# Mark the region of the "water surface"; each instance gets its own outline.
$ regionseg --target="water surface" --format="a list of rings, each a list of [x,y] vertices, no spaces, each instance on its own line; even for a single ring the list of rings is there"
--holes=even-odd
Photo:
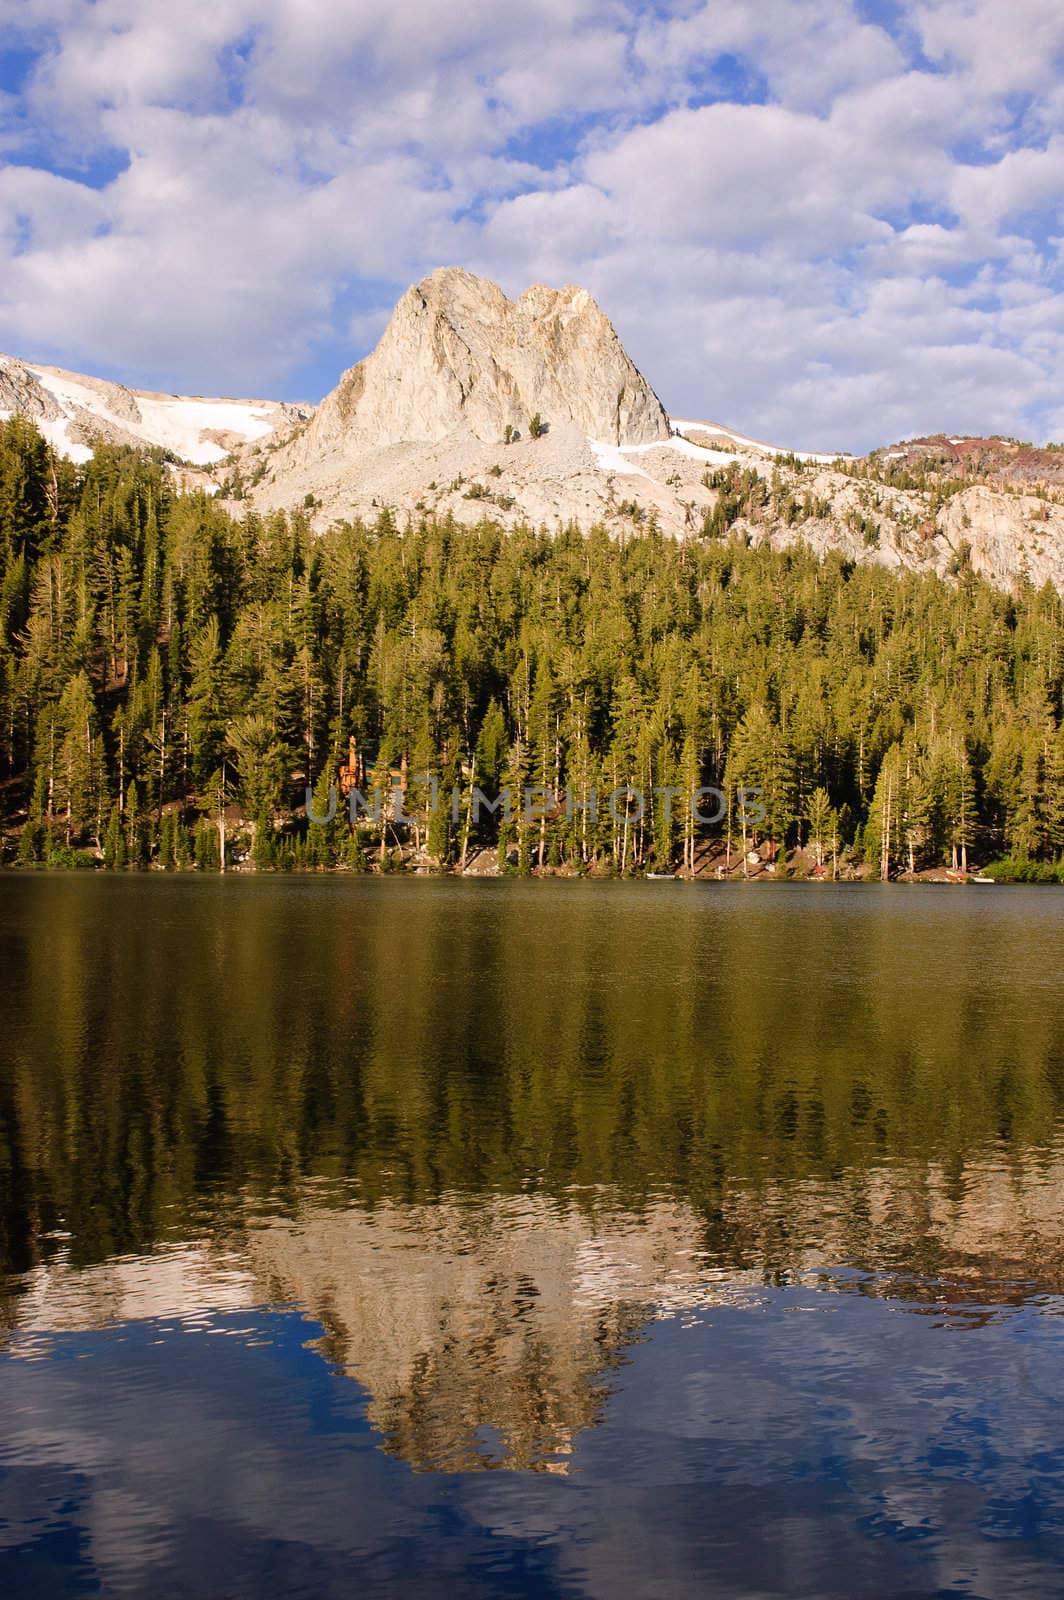
[[[170,877],[4,877],[0,887],[0,1570],[4,1594],[690,1596],[1058,1596],[1064,1589],[1064,1431],[1061,1414],[1064,902],[1051,890]]]

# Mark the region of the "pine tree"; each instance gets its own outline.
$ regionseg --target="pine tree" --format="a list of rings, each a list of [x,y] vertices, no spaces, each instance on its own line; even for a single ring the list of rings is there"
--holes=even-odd
[[[254,830],[254,841],[252,855],[256,871],[269,871],[275,866],[277,854],[275,845],[273,817],[268,807],[261,803],[255,819]]]
[[[837,819],[827,790],[819,786],[812,792],[807,805],[806,818],[808,826],[808,841],[815,853],[815,860],[818,873],[823,871],[826,851]]]
[[[131,781],[128,787],[125,803],[125,825],[128,860],[131,865],[138,868],[146,864],[149,852],[149,842],[146,824],[141,811],[140,799],[136,783]]]
[[[901,857],[906,844],[904,824],[905,806],[905,758],[901,745],[892,745],[881,765],[863,838],[863,847],[866,860],[877,868],[880,879],[887,882]]]
[[[124,820],[120,804],[117,800],[112,808],[103,844],[104,861],[107,866],[120,871],[127,863],[128,857]]]
[[[333,802],[337,805],[336,815],[326,822],[309,821],[305,846],[305,861],[307,866],[319,870],[324,870],[335,866],[341,843],[341,828],[339,807],[334,775],[328,767],[321,773],[313,792],[313,813],[315,818],[328,818]]]
[[[82,669],[68,683],[59,700],[56,719],[55,778],[51,812],[61,822],[67,846],[88,834],[99,843],[102,830],[101,813],[104,797],[104,759],[94,695],[86,672]]]
[[[204,785],[219,767],[225,747],[225,679],[218,618],[212,614],[195,640],[190,653],[190,678],[187,721],[193,784]]]

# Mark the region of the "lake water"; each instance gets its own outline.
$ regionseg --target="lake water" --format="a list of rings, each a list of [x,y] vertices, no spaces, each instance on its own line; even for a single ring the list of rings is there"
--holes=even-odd
[[[1064,897],[1051,890],[372,879],[5,876],[0,883],[0,1584],[2,1595],[506,1597],[1058,1597],[1064,1590]]]

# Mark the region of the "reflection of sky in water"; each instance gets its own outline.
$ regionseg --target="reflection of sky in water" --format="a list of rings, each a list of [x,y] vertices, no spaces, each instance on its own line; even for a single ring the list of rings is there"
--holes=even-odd
[[[16,1595],[51,1569],[51,1594],[73,1593],[90,1574],[116,1594],[343,1594],[819,1595],[1058,1594],[1064,1566],[1059,1304],[1043,1299],[967,1333],[883,1299],[799,1287],[759,1290],[748,1306],[717,1305],[693,1327],[676,1318],[656,1322],[627,1350],[599,1424],[574,1438],[571,1475],[415,1472],[377,1449],[362,1387],[335,1372],[308,1343],[318,1331],[295,1311],[251,1309],[218,1313],[187,1324],[151,1319],[51,1337],[47,1359],[1,1363],[0,1556]]]
[[[446,1595],[739,1596],[1053,1596],[1064,1592],[1064,1433],[1058,1400],[1062,1298],[1064,901],[1040,892],[645,892],[656,885],[51,880],[7,880],[0,910],[0,1510],[0,1593],[104,1592],[140,1596]]]
[[[706,1220],[678,1196],[658,1196],[631,1212],[616,1191],[583,1189],[568,1195],[446,1193],[431,1204],[355,1203],[354,1187],[325,1205],[316,1184],[287,1212],[246,1211],[231,1200],[198,1239],[84,1266],[72,1262],[68,1240],[55,1242],[48,1260],[10,1283],[5,1310],[14,1360],[46,1360],[61,1336],[150,1321],[160,1340],[209,1328],[219,1313],[288,1304],[320,1327],[313,1345],[334,1369],[357,1381],[368,1394],[368,1420],[387,1451],[420,1470],[465,1471],[496,1467],[566,1473],[580,1433],[599,1425],[618,1361],[649,1324],[675,1318],[686,1328],[709,1322],[724,1309],[770,1310],[773,1282],[887,1298],[954,1330],[1012,1317],[1025,1305],[1050,1303],[1044,1291],[1057,1286],[1059,1162],[1046,1152],[1006,1169],[993,1157],[971,1163],[961,1184],[928,1167],[899,1166],[840,1176],[838,1183],[763,1187],[754,1198],[738,1187],[729,1198],[728,1252],[708,1249]],[[785,1253],[778,1234],[782,1218],[787,1224]],[[935,1270],[913,1270],[922,1256]]]

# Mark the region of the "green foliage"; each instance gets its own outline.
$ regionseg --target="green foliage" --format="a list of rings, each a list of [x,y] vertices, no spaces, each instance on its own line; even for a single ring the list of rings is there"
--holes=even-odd
[[[341,824],[338,816],[328,821],[310,821],[307,828],[306,841],[306,864],[313,869],[325,870],[334,866],[338,858],[341,842],[340,834]],[[321,775],[314,788],[312,810],[315,818],[328,818],[330,809],[331,797],[336,797],[333,776],[327,769]]]
[[[1007,857],[990,862],[983,870],[984,874],[998,883],[1044,883],[1057,884],[1064,883],[1064,861],[1049,862]]]
[[[56,843],[49,849],[46,864],[50,870],[92,870],[96,864],[95,857],[88,851]]]
[[[120,804],[117,800],[112,809],[103,844],[105,866],[119,870],[126,866],[128,859],[125,828]]]
[[[102,446],[84,467],[59,461],[25,421],[0,422],[0,790],[20,865],[46,863],[58,850],[87,850],[110,866],[219,867],[222,813],[256,819],[251,855],[258,868],[400,866],[399,845],[452,864],[469,850],[495,846],[509,868],[624,872],[694,863],[696,837],[682,804],[649,803],[645,816],[608,816],[604,798],[617,787],[760,787],[766,819],[750,831],[786,850],[808,842],[834,860],[859,846],[873,874],[998,856],[1050,864],[1064,852],[1064,609],[1054,589],[995,592],[961,561],[955,583],[814,555],[799,544],[784,553],[735,538],[735,525],[777,517],[798,525],[824,511],[814,497],[734,464],[705,477],[716,497],[702,538],[668,541],[650,523],[624,529],[624,538],[426,519],[400,531],[391,513],[313,533],[304,513],[231,516],[203,494],[175,495],[159,456]],[[364,792],[389,792],[403,774],[413,825],[349,828],[344,806],[326,831],[297,820],[308,778],[328,793],[354,734],[365,769]],[[502,784],[601,797],[597,815],[556,805],[532,823],[469,813],[473,785],[492,795]],[[443,816],[430,817],[427,772],[439,778]],[[459,789],[459,822],[451,820],[450,790]]]
[[[201,871],[216,872],[220,867],[220,842],[218,830],[214,824],[206,819],[201,819],[194,836],[194,846],[195,864]]]
[[[342,855],[343,864],[348,870],[361,873],[368,870],[368,863],[360,831],[356,828],[349,833],[343,844]]]

